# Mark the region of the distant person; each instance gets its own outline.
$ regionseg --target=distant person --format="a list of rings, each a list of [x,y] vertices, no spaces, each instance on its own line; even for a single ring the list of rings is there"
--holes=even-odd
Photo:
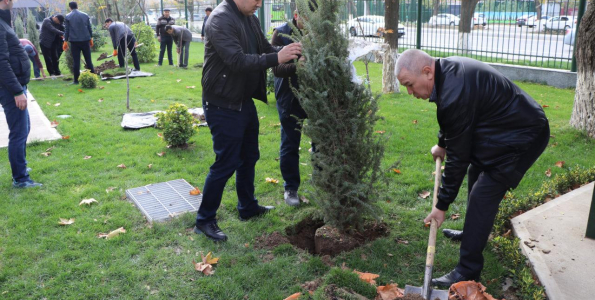
[[[46,76],[43,67],[43,66],[39,58],[39,53],[37,49],[29,40],[25,39],[20,39],[21,46],[24,48],[28,56],[33,64],[35,78],[39,78],[42,75],[45,80]]]
[[[57,63],[55,67],[56,69],[56,74],[54,74],[58,76],[62,74],[59,67],[60,65],[59,61],[64,51],[62,46],[64,40],[64,36],[56,36],[56,38],[52,47],[52,52],[53,50],[56,54],[58,63]],[[59,24],[54,23],[51,25],[53,25],[59,30],[63,32],[65,31],[64,19],[62,19]]]
[[[30,179],[27,167],[26,152],[26,143],[30,128],[29,114],[27,109],[28,101],[26,96],[27,90],[27,85],[30,80],[30,66],[29,59],[17,36],[11,26],[11,12],[14,2],[13,0],[0,0],[0,50],[0,103],[5,115],[9,131],[8,138],[8,158],[11,167],[13,183],[13,187],[23,188],[39,187],[43,185]]]
[[[58,38],[60,45],[64,35],[64,31],[59,29],[60,25],[64,22],[64,16],[60,14],[56,14],[43,20],[39,37],[40,41],[41,54],[43,55],[47,70],[50,76],[61,74],[59,67],[59,53],[55,43]]]
[[[205,10],[205,13],[206,15],[203,21],[203,24],[201,30],[201,39],[204,41],[205,28],[208,18],[210,15],[213,9],[211,7],[207,7]]]
[[[178,61],[179,66],[183,68],[187,68],[188,64],[189,54],[189,47],[192,40],[192,35],[191,31],[184,27],[175,25],[166,25],[166,32],[171,35],[173,39],[176,44],[176,51],[179,57],[179,63]]]
[[[114,22],[111,18],[107,18],[104,23],[104,27],[109,31],[111,37],[114,50],[113,55],[118,57],[119,66],[122,68],[125,67],[125,63],[126,49],[129,50],[133,60],[134,68],[136,71],[140,71],[140,66],[136,50],[136,40],[134,34],[130,28],[125,24],[121,22]]]
[[[170,9],[163,9],[163,15],[158,19],[156,27],[156,34],[160,43],[160,52],[159,54],[158,65],[161,66],[163,61],[164,54],[167,48],[168,61],[170,66],[173,66],[173,58],[172,53],[173,39],[171,35],[166,32],[165,27],[168,25],[175,25],[175,19],[170,16]]]
[[[79,84],[78,80],[80,73],[80,55],[82,51],[87,67],[92,71],[90,72],[95,73],[91,57],[91,48],[93,45],[92,32],[92,28],[89,17],[86,13],[80,12],[78,9],[78,4],[75,2],[70,2],[69,7],[71,11],[65,18],[65,28],[63,49],[65,52],[68,48],[68,42],[70,42],[71,52],[73,60],[73,66],[74,72],[73,77],[73,84]]]

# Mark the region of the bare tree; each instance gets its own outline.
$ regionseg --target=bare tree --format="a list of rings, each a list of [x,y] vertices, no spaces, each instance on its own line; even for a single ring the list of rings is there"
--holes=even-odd
[[[542,1],[544,0],[534,0],[536,13],[537,13],[537,19],[540,20],[542,15]]]
[[[399,11],[399,0],[385,0],[385,15],[384,36],[385,40],[388,45],[384,53],[383,62],[383,93],[390,93],[399,92],[399,83],[396,77],[396,63],[398,56],[398,33]]]
[[[433,0],[433,16],[436,16],[439,12],[440,0]]]
[[[459,51],[463,54],[467,54],[469,50],[470,46],[470,34],[472,27],[472,22],[473,16],[478,0],[470,0],[466,1],[461,1],[461,15],[459,26],[459,40],[458,47]]]
[[[595,138],[595,92],[595,54],[595,0],[590,0],[586,12],[581,20],[580,25],[577,31],[576,58],[578,68],[577,77],[577,84],[574,103],[573,110],[570,120],[570,125],[581,130],[585,130],[590,137]]]

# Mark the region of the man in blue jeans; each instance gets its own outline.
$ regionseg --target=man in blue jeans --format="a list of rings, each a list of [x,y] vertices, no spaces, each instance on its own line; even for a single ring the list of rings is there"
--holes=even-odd
[[[216,158],[205,181],[202,203],[197,213],[195,232],[215,241],[224,241],[228,238],[217,225],[216,213],[220,205],[226,181],[236,172],[236,188],[238,199],[238,208],[240,220],[248,220],[265,214],[275,207],[269,206],[260,206],[254,194],[255,165],[260,156],[258,147],[259,121],[253,98],[266,102],[266,69],[297,58],[301,51],[301,44],[291,44],[278,51],[269,44],[260,27],[260,23],[254,14],[262,2],[251,0],[224,0],[211,14],[205,27],[206,41],[202,82],[203,92],[202,97],[206,120],[212,133],[213,147]]]
[[[68,46],[68,42],[70,42],[71,52],[73,60],[73,75],[74,79],[72,84],[79,84],[78,80],[80,73],[80,55],[82,51],[87,67],[92,71],[90,72],[95,73],[91,57],[91,46],[93,48],[92,29],[89,17],[87,14],[78,10],[78,4],[75,2],[70,2],[69,7],[71,11],[65,18],[65,28],[63,50],[67,52]]]
[[[30,128],[29,115],[27,109],[26,86],[29,81],[30,75],[30,64],[29,59],[26,53],[14,31],[11,27],[11,9],[13,5],[13,0],[0,0],[0,71],[0,103],[4,111],[8,125],[9,131],[9,137],[8,154],[11,167],[14,187],[21,188],[38,187],[42,185],[30,179],[27,168],[26,153],[26,143]]]

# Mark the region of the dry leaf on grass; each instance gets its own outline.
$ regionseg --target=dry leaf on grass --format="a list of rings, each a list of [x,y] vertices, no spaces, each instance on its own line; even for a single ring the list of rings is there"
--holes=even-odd
[[[208,276],[214,274],[214,271],[212,265],[217,263],[219,259],[220,258],[216,258],[212,257],[212,253],[210,252],[205,256],[204,256],[201,251],[201,256],[202,260],[200,263],[196,263],[195,260],[192,261],[196,271],[199,271]]]
[[[99,98],[98,101],[98,102],[102,102],[105,100],[103,98]]]
[[[79,204],[79,206],[84,205],[82,204],[90,205],[95,202],[95,203],[99,202],[93,198],[88,198],[90,199],[83,199]]]
[[[46,105],[50,106],[52,104],[50,102],[46,102]]]
[[[70,135],[67,135],[62,137],[63,140],[67,140],[70,139]]]
[[[378,130],[380,131],[375,131],[375,133],[382,134],[386,133],[385,132],[384,130]]]
[[[201,191],[196,187],[189,192],[191,196],[192,195],[197,195],[201,194]]]
[[[299,292],[295,293],[284,299],[285,300],[295,300],[300,299],[298,298],[302,295],[300,294],[302,293]]]
[[[110,187],[106,189],[106,193],[108,193],[116,189],[116,187]]]
[[[418,193],[418,196],[424,199],[428,198],[431,194],[430,191],[423,191],[420,193]]]
[[[547,108],[550,106],[548,105],[542,105],[543,108]]]
[[[203,263],[211,264],[211,265],[219,263],[218,262],[219,258],[215,257],[213,257],[212,252],[208,252],[208,253],[205,257],[201,252],[201,258],[202,256]]]
[[[275,184],[279,183],[279,180],[272,178],[268,178],[267,176],[266,181],[267,183],[271,183]]]
[[[555,164],[556,167],[563,168],[565,163],[565,161],[557,161]]]
[[[61,94],[57,94],[58,97],[63,97],[65,95]]]
[[[167,153],[164,152],[160,152],[156,154],[159,156],[162,157]]]
[[[394,300],[399,297],[401,297],[405,294],[403,289],[399,289],[397,284],[388,284],[385,286],[378,286],[377,289],[377,296],[374,300]]]
[[[69,225],[73,224],[75,220],[74,218],[66,219],[60,218],[60,222],[57,224],[62,225]]]
[[[360,279],[373,285],[376,285],[376,283],[374,279],[378,278],[380,276],[377,274],[360,272],[355,270],[353,272],[357,273],[358,274]]]
[[[304,196],[300,196],[300,200],[305,203],[309,203],[309,200]]]
[[[100,89],[104,89],[106,87],[102,86],[97,87]]]
[[[485,292],[486,289],[487,288],[480,283],[473,281],[464,281],[453,284],[450,288],[449,291],[449,300],[465,300],[469,299],[476,300],[498,300],[489,294]]]
[[[44,152],[42,153],[40,154],[46,157],[50,156],[51,154],[51,152]]]
[[[195,89],[195,86],[186,86],[187,89]]]
[[[552,173],[551,175],[551,168],[549,168],[545,171],[545,175],[548,177],[551,177]]]
[[[117,236],[122,233],[126,233],[126,231],[123,227],[117,228],[119,229],[114,230],[107,234],[103,233],[98,234],[97,237],[100,238],[104,238],[109,239]]]
[[[182,79],[178,79],[176,80],[178,83],[182,81]]]
[[[460,218],[460,214],[456,213],[454,214],[453,214],[450,216],[451,220],[456,220]]]
[[[148,168],[151,169],[153,165],[154,164],[151,164],[147,165]]]
[[[87,160],[93,157],[91,156],[85,156],[84,159]]]
[[[412,123],[414,124],[418,124],[418,121],[417,120],[413,120]]]
[[[123,164],[121,164],[116,167],[120,168],[125,169],[128,168]]]
[[[397,174],[401,174],[402,173],[399,169],[393,168],[392,171]]]
[[[53,120],[50,124],[51,128],[56,128],[59,124],[60,123],[55,120]]]

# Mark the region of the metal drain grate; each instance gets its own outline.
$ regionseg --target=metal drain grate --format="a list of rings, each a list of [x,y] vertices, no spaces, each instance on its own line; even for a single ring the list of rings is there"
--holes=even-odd
[[[180,214],[188,212],[197,212],[202,200],[202,194],[198,195],[190,195],[190,191],[195,188],[183,179],[176,180],[130,189],[126,191],[127,197],[133,201],[139,209],[146,217],[149,222],[158,221],[156,222],[165,221]]]

